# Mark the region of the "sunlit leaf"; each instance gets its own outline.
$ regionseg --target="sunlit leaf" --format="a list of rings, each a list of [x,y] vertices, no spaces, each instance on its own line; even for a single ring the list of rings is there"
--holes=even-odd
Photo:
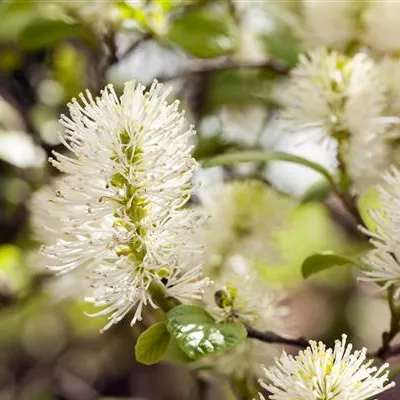
[[[0,279],[3,280],[4,279],[11,288],[15,290],[20,290],[24,288],[27,282],[28,277],[25,270],[22,266],[22,259],[21,250],[17,246],[11,245],[2,245],[0,248]]]
[[[379,210],[382,206],[379,196],[379,192],[377,186],[372,186],[357,199],[357,204],[359,212],[366,226],[372,231],[376,228],[377,224],[370,214],[372,210]]]
[[[331,268],[336,266],[343,265],[354,265],[356,262],[352,259],[348,257],[342,255],[336,254],[330,251],[326,251],[320,253],[314,254],[309,257],[303,262],[302,267],[302,273],[304,278],[307,278],[317,273]]]
[[[168,33],[167,38],[181,47],[194,56],[202,58],[206,58],[219,56],[231,53],[234,49],[236,45],[235,31],[234,27],[226,15],[218,13],[214,13],[203,11],[192,11],[181,16],[174,20]]]
[[[167,329],[164,322],[160,322],[153,325],[141,334],[138,339],[136,344],[135,349],[136,360],[141,363],[148,365],[154,364],[161,360],[167,350],[170,340],[170,334]]]
[[[193,361],[181,348],[178,344],[176,340],[177,339],[172,338],[171,339],[167,348],[167,350],[162,359],[163,360],[172,362],[176,363],[185,364],[189,363]]]
[[[238,323],[216,323],[212,316],[200,307],[182,305],[175,308],[168,312],[166,325],[172,336],[176,339],[178,344],[191,359],[198,359],[207,355],[217,353],[234,347],[243,341],[247,335],[246,330],[242,324]]]

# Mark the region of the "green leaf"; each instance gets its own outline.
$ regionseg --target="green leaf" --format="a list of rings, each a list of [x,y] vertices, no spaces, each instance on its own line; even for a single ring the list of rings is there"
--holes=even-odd
[[[165,354],[162,359],[162,360],[182,364],[187,364],[193,361],[180,347],[175,339],[171,337],[167,350]]]
[[[173,21],[167,36],[169,40],[175,43],[194,56],[201,58],[207,58],[220,56],[226,54],[232,53],[236,45],[236,40],[234,26],[228,18],[228,16],[217,12],[193,11],[184,14]]]
[[[0,32],[0,42],[12,41],[16,40],[21,31],[36,17],[37,13],[32,2],[26,1],[10,0],[6,1],[0,2],[0,13],[1,17]]]
[[[249,103],[267,105],[271,105],[273,101],[271,94],[273,86],[275,82],[274,80],[277,76],[275,72],[263,69],[249,69],[244,68],[236,70],[223,71],[213,74],[207,86],[207,108],[212,109],[229,104],[240,104]]]
[[[13,245],[8,244],[0,246],[0,281],[3,280],[8,284],[11,289],[19,291],[24,290],[27,284],[29,276],[27,273],[26,269],[23,268],[22,263],[22,256],[20,248]]]
[[[25,50],[36,50],[48,47],[50,47],[61,40],[73,37],[83,36],[83,30],[81,26],[77,24],[68,23],[63,21],[38,18],[34,20],[24,28],[19,37],[19,43]]]
[[[379,191],[377,186],[371,186],[368,190],[363,193],[357,200],[357,204],[359,212],[367,228],[374,231],[377,226],[377,224],[370,214],[372,210],[378,210],[382,208],[382,205],[379,196]]]
[[[160,361],[166,352],[171,338],[169,333],[166,327],[164,322],[160,322],[153,325],[145,331],[140,335],[135,346],[135,350],[136,360],[144,364],[149,365],[154,364]]]
[[[200,160],[210,156],[220,154],[226,151],[234,149],[235,144],[227,142],[223,139],[222,135],[218,134],[218,135],[211,137],[200,137],[195,149],[194,154],[194,158]]]
[[[269,35],[263,37],[264,43],[267,50],[272,57],[280,60],[285,62],[289,67],[295,66],[298,60],[298,56],[301,51],[301,42],[299,39],[285,35],[279,34]]]
[[[326,252],[317,253],[312,255],[305,260],[302,265],[302,273],[304,278],[307,278],[317,273],[331,268],[335,266],[342,265],[352,265],[356,264],[355,260],[348,257],[336,254],[330,251],[324,251]]]
[[[319,180],[309,187],[301,199],[301,203],[305,203],[315,201],[319,201],[323,200],[328,196],[331,191],[331,188],[328,181],[326,180]]]
[[[210,167],[222,165],[229,165],[250,162],[286,161],[299,164],[310,168],[322,175],[329,183],[333,187],[337,186],[335,180],[328,170],[321,165],[313,162],[302,157],[282,152],[257,150],[252,150],[248,151],[234,152],[220,155],[204,161],[203,164],[204,167]]]
[[[246,328],[240,323],[216,323],[210,314],[200,307],[187,305],[181,305],[173,309],[167,313],[167,320],[166,324],[169,331],[182,349],[191,359],[198,359],[207,355],[217,353],[234,347],[244,340],[247,335]]]

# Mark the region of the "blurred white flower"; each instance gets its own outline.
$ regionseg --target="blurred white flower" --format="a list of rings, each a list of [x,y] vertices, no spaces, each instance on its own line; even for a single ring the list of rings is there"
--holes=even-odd
[[[342,341],[336,340],[334,348],[328,348],[321,342],[310,341],[310,346],[294,357],[283,352],[280,358],[276,360],[276,365],[263,370],[269,382],[260,381],[261,386],[271,393],[269,397],[272,400],[290,400],[297,399],[318,400],[322,399],[337,400],[346,400],[350,399],[361,400],[371,399],[378,394],[394,386],[394,382],[388,384],[388,364],[384,364],[379,368],[371,366],[373,360],[366,361],[366,348],[352,352],[352,344],[346,344],[346,335],[342,335]],[[265,398],[260,394],[261,399]]]
[[[398,1],[388,0],[371,0],[367,10],[364,15],[364,19],[365,31],[363,37],[363,41],[378,53],[397,53],[400,49],[400,4]]]
[[[33,194],[29,202],[30,220],[30,224],[34,234],[35,239],[39,241],[41,245],[53,245],[55,235],[60,235],[63,228],[63,223],[59,217],[63,209],[63,205],[52,202],[59,179],[60,178],[56,178],[51,185],[45,185],[35,192]],[[76,299],[80,298],[88,291],[89,283],[86,278],[84,269],[76,269],[70,273],[52,277],[44,282],[44,289],[54,300]],[[26,253],[26,262],[29,267],[37,273],[42,274],[46,272],[46,265],[49,261],[48,258],[36,249]],[[49,213],[49,207],[54,207],[53,211]],[[68,240],[68,236],[64,239]],[[57,210],[61,211],[58,214]]]
[[[294,204],[287,198],[278,194],[259,181],[239,181],[226,183],[218,182],[213,185],[203,185],[199,194],[205,212],[210,217],[205,224],[199,240],[205,244],[205,269],[215,284],[206,288],[203,301],[210,313],[219,321],[233,320],[237,319],[258,329],[282,332],[288,310],[281,303],[283,295],[277,290],[265,285],[255,269],[255,261],[267,260],[273,263],[279,262],[280,256],[275,239],[276,233],[286,225]],[[200,365],[210,364],[222,374],[241,378],[259,376],[261,372],[259,365],[261,361],[271,357],[271,348],[247,341],[233,349],[213,357],[206,358]]]
[[[199,366],[210,366],[213,370],[227,377],[242,380],[258,378],[263,376],[263,370],[261,364],[271,362],[278,353],[276,348],[272,346],[268,346],[261,342],[256,340],[247,340],[240,344],[233,349],[224,352],[214,356],[203,359]]]
[[[303,35],[306,43],[309,47],[324,46],[340,50],[345,50],[347,46],[359,36],[360,25],[359,20],[361,12],[365,6],[366,2],[362,0],[346,0],[332,1],[310,0],[303,0],[301,6],[301,10],[305,20],[306,29]]]
[[[352,184],[352,188],[356,193],[361,194],[373,185],[381,182],[383,173],[389,166],[393,159],[393,150],[390,145],[385,139],[384,132],[370,132],[366,131],[362,133],[354,135],[350,138],[347,150],[344,159],[347,167],[347,171],[351,179]]]
[[[203,300],[209,312],[219,321],[227,321],[238,320],[260,330],[271,330],[282,334],[287,328],[287,322],[288,308],[282,305],[283,295],[277,290],[266,286],[254,271],[249,271],[252,267],[245,258],[236,259],[236,263],[247,263],[247,265],[236,265],[236,270],[227,265],[222,277],[215,278],[215,283],[206,289]],[[248,340],[235,348],[202,361],[200,365],[211,364],[215,370],[227,376],[239,378],[261,376],[262,370],[259,365],[275,355],[274,350],[257,341]]]
[[[287,130],[283,121],[279,121],[274,126],[280,134],[280,139],[273,147],[274,150],[296,155],[321,165],[331,172],[335,171],[337,167],[337,142],[332,138],[326,138],[323,143],[307,140],[311,136],[316,136],[323,135],[320,128],[311,128],[303,132],[288,134]],[[282,192],[299,197],[303,196],[311,186],[325,179],[317,172],[308,167],[293,163],[282,161],[273,161],[268,163],[264,174],[267,180]]]
[[[372,281],[381,284],[383,289],[393,286],[396,290],[396,295],[399,296],[400,292],[400,222],[400,172],[396,167],[391,167],[384,176],[384,182],[379,188],[379,195],[381,207],[371,212],[371,216],[377,226],[371,231],[367,231],[371,238],[371,242],[375,247],[364,258],[363,260],[369,268],[363,271],[363,276],[359,279],[365,281]]]
[[[268,108],[260,105],[248,105],[246,106],[226,106],[221,108],[220,115],[222,129],[224,138],[237,143],[248,146],[253,146],[257,144],[269,114]]]
[[[281,299],[278,295],[276,291],[266,287],[255,273],[245,274],[226,271],[213,285],[207,289],[208,294],[213,296],[205,297],[209,310],[217,320],[222,321],[232,319],[236,319],[255,328],[266,330],[282,330],[283,326],[282,318],[287,315],[287,308],[278,304]]]
[[[276,248],[274,234],[287,223],[289,214],[295,204],[289,199],[275,192],[261,182],[248,180],[249,181],[239,181],[205,187],[198,193],[204,209],[204,213],[210,216],[202,229],[200,241],[205,244],[206,250],[205,254],[208,259],[205,263],[210,271],[223,269],[228,265],[231,270],[241,273],[248,272],[247,268],[243,266],[243,262],[238,261],[243,258],[250,260],[255,258],[266,259],[273,263],[279,262],[280,255]]]
[[[328,137],[342,138],[347,137],[354,131],[362,131],[368,128],[372,130],[381,125],[385,125],[386,119],[382,117],[384,109],[384,87],[378,78],[374,63],[364,54],[360,53],[350,59],[333,51],[329,52],[322,48],[300,56],[300,63],[291,73],[291,82],[285,94],[284,107],[282,118],[289,123],[289,129],[297,132],[306,130],[310,140],[323,141]]]
[[[170,105],[165,101],[169,93],[155,82],[147,93],[143,86],[130,82],[125,85],[124,95],[119,99],[111,86],[107,86],[95,100],[87,90],[86,96],[80,94],[81,104],[74,99],[69,105],[70,117],[63,115],[60,122],[66,128],[60,139],[73,156],[56,153],[50,162],[65,174],[58,182],[53,199],[42,204],[43,212],[61,224],[57,230],[49,223],[46,228],[54,231],[52,244],[46,244],[43,249],[50,269],[61,273],[84,267],[91,284],[91,294],[86,300],[104,309],[94,315],[111,314],[106,328],[122,319],[131,309],[136,308],[131,324],[141,319],[142,307],[148,304],[156,308],[149,291],[152,282],[163,285],[167,294],[183,301],[200,296],[205,280],[200,279],[199,246],[193,242],[193,234],[202,218],[199,212],[183,208],[192,191],[191,178],[196,167],[188,140],[194,133],[192,128],[186,129],[184,114],[179,112],[177,102]]]

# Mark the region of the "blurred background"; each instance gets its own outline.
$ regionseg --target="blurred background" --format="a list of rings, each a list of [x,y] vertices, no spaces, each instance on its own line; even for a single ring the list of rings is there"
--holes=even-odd
[[[335,48],[336,43],[318,34],[317,18],[323,25],[328,14],[345,3],[365,3],[361,1],[264,1],[238,0],[80,1],[0,0],[0,400],[183,399],[216,399],[251,398],[252,393],[243,389],[243,377],[234,379],[235,385],[227,385],[227,370],[190,364],[172,354],[170,360],[149,368],[134,361],[134,346],[137,335],[152,321],[144,321],[144,326],[133,329],[124,321],[103,334],[98,333],[105,320],[85,316],[90,307],[83,303],[74,277],[58,279],[47,273],[38,256],[39,241],[32,231],[32,194],[52,181],[57,172],[46,160],[54,149],[60,149],[58,117],[65,111],[69,100],[87,88],[96,94],[110,81],[119,92],[125,81],[134,79],[146,85],[156,79],[170,86],[198,131],[193,154],[200,162],[206,158],[235,149],[275,149],[300,155],[332,169],[336,162],[333,147],[298,141],[294,135],[285,135],[277,117],[290,70],[296,65],[299,53],[319,44]],[[256,270],[266,284],[279,287],[287,294],[282,302],[290,311],[288,333],[323,340],[330,344],[345,331],[357,346],[378,347],[381,333],[388,325],[389,313],[385,304],[370,286],[355,286],[352,270],[338,267],[309,281],[302,280],[300,267],[303,259],[314,252],[332,250],[344,254],[359,254],[367,247],[353,220],[328,193],[318,174],[304,167],[282,162],[272,162],[267,165],[244,164],[239,167],[218,167],[198,172],[205,188],[235,180],[253,179],[275,200],[260,208],[253,240],[263,241],[262,251],[257,255]],[[236,261],[247,257],[245,246],[237,246],[232,255]],[[237,207],[250,207],[254,198],[250,190]],[[400,388],[379,397],[386,400],[399,398]],[[268,358],[280,351],[278,346],[270,345]],[[340,36],[344,29],[338,24],[331,35]],[[320,6],[318,14],[313,14],[312,2]],[[215,229],[208,238],[213,241],[218,234]],[[235,359],[232,365],[239,367],[243,360]]]

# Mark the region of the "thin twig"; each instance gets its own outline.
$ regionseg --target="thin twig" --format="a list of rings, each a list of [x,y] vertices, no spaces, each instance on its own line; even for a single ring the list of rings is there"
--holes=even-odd
[[[149,32],[147,33],[146,33],[140,38],[131,44],[125,51],[125,52],[118,57],[117,61],[120,61],[124,59],[132,53],[143,43],[153,38],[153,34]]]
[[[388,290],[388,303],[391,315],[390,327],[388,331],[383,332],[382,337],[382,344],[380,348],[376,352],[371,354],[371,356],[384,360],[394,355],[393,350],[391,346],[392,341],[399,332],[400,315],[395,304],[394,299],[394,290],[391,286]]]
[[[281,336],[271,331],[262,332],[248,326],[246,326],[247,333],[247,337],[259,340],[265,343],[280,344],[295,346],[301,348],[306,348],[309,344],[307,340],[303,337],[293,338],[289,338]]]
[[[237,63],[230,61],[206,61],[194,62],[189,66],[183,70],[171,75],[161,75],[156,79],[163,82],[182,78],[186,78],[194,74],[203,74],[213,72],[217,72],[241,69],[260,69],[269,70],[283,76],[287,75],[290,71],[289,67],[274,60],[270,60],[259,63]]]

